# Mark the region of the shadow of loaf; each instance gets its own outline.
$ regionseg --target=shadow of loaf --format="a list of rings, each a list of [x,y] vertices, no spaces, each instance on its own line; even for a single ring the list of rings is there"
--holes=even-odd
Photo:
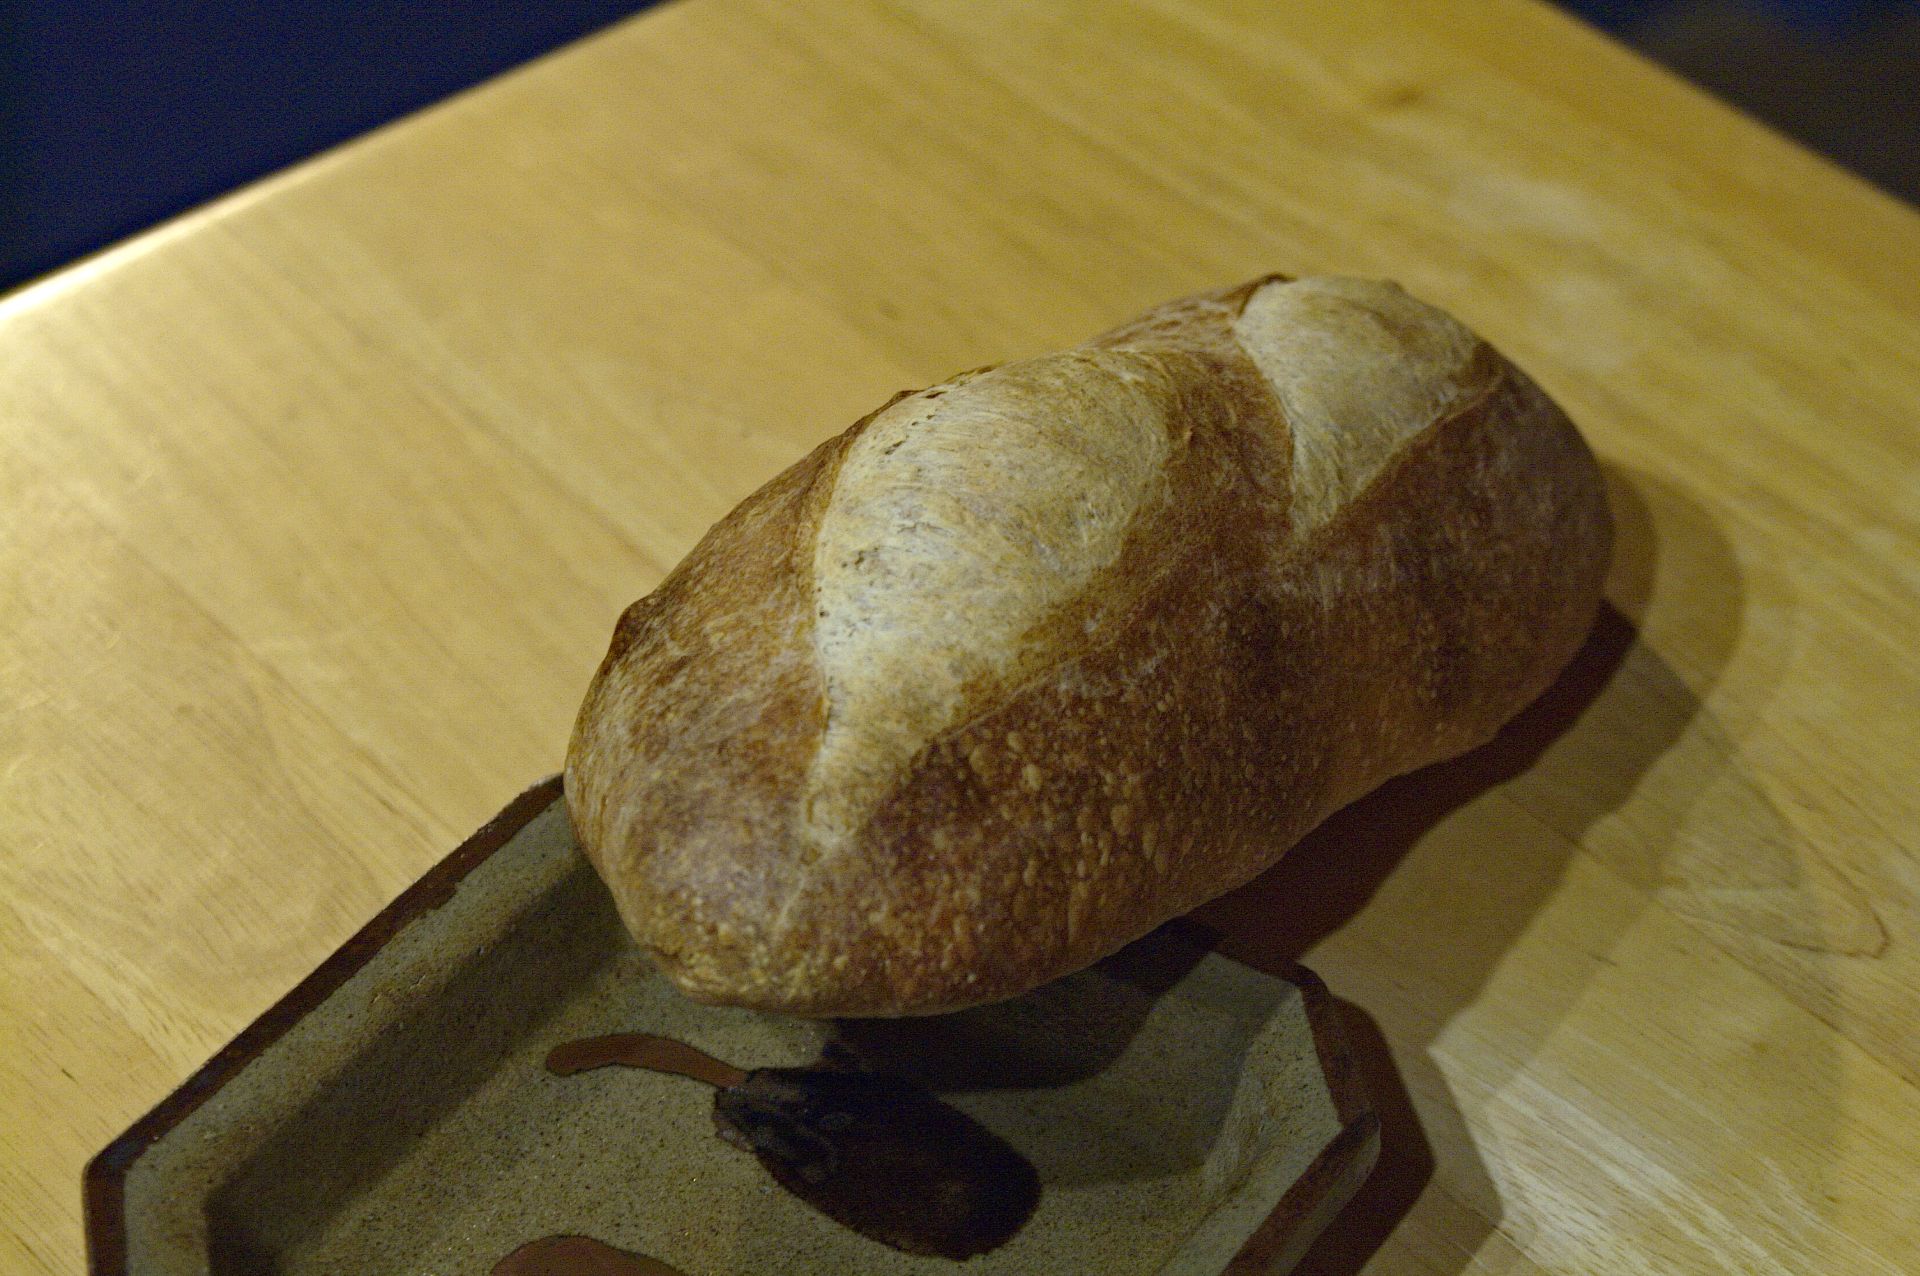
[[[1600,472],[1572,424],[1527,377],[1456,322],[1386,283],[1274,277],[1171,304],[1072,350],[961,376],[893,402],[820,447],[724,518],[656,591],[627,610],[582,709],[567,763],[566,798],[582,843],[635,936],[692,997],[806,1015],[918,1015],[1006,998],[1081,967],[1260,872],[1330,813],[1391,777],[1475,747],[1543,689],[1577,649],[1595,614],[1612,535]]]

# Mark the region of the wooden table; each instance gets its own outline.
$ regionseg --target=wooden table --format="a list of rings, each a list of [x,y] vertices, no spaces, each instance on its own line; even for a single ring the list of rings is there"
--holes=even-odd
[[[1531,369],[1583,425],[1605,462],[1622,530],[1606,618],[1568,679],[1489,751],[1397,784],[1334,821],[1273,875],[1208,911],[1237,952],[1307,957],[1343,998],[1388,1120],[1383,1170],[1309,1266],[1376,1273],[1920,1272],[1920,218],[1531,0],[788,5],[692,0],[670,6],[71,269],[0,304],[0,1270],[67,1273],[82,1266],[77,1180],[83,1162],[508,797],[557,766],[572,713],[616,617],[745,492],[899,388],[1074,341],[1162,299],[1274,269],[1388,275],[1462,316]]]

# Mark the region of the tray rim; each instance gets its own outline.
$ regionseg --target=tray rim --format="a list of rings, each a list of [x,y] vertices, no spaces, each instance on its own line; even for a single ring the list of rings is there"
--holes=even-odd
[[[177,1126],[361,969],[410,922],[451,900],[461,880],[561,798],[562,776],[557,773],[526,789],[490,820],[394,898],[303,979],[244,1028],[223,1048],[87,1163],[82,1176],[83,1214],[89,1276],[128,1276],[125,1206],[125,1177],[146,1150]]]
[[[1367,1096],[1329,988],[1315,972],[1295,962],[1281,976],[1301,989],[1305,1014],[1340,1129],[1318,1152],[1223,1269],[1220,1276],[1267,1276],[1294,1237],[1294,1224],[1331,1204],[1321,1226],[1343,1207],[1371,1173],[1379,1153],[1381,1123]],[[1297,1261],[1317,1237],[1317,1231],[1293,1258]]]
[[[91,1158],[81,1174],[88,1276],[128,1276],[125,1179],[139,1158],[357,973],[409,923],[449,901],[464,878],[563,797],[563,774],[556,773],[524,790],[491,819],[383,907],[354,934],[178,1086]],[[1380,1124],[1367,1099],[1328,988],[1313,971],[1297,964],[1272,974],[1297,986],[1340,1129],[1316,1154],[1222,1271],[1221,1276],[1257,1276],[1268,1271],[1292,1238],[1292,1225],[1321,1208],[1344,1189],[1350,1194],[1371,1170],[1378,1153]]]

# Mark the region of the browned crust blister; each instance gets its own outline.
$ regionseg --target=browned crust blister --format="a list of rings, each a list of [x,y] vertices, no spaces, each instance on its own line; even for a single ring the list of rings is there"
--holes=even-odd
[[[1160,923],[1256,875],[1330,812],[1395,774],[1471,749],[1544,688],[1577,647],[1595,611],[1611,535],[1597,466],[1570,423],[1530,381],[1483,344],[1457,369],[1453,409],[1415,430],[1325,522],[1296,528],[1292,429],[1277,391],[1234,333],[1241,307],[1272,279],[1163,307],[1083,348],[1125,355],[1167,435],[1160,479],[1130,518],[1119,554],[1041,616],[993,671],[964,685],[955,718],[897,766],[849,835],[823,836],[806,808],[832,706],[813,628],[830,601],[817,596],[812,553],[829,506],[863,496],[837,487],[842,461],[878,412],[803,460],[724,519],[656,592],[630,609],[582,710],[566,777],[579,836],[636,935],[691,995],[811,1015],[927,1013],[1013,995],[1100,958]],[[1031,381],[1100,375],[1065,355],[1018,371]],[[1413,305],[1396,292],[1382,323]]]

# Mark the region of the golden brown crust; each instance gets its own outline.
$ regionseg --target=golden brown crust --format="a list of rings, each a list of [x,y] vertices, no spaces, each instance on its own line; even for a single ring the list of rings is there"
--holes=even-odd
[[[810,658],[810,579],[799,539],[811,530],[844,450],[845,435],[828,442],[756,492],[717,525],[655,591],[628,608],[618,623],[608,655],[582,706],[568,755],[564,791],[585,852],[609,885],[625,922],[666,964],[693,979],[710,979],[752,956],[757,935],[739,924],[739,902],[777,899],[795,890],[801,865],[784,856],[750,854],[751,848],[781,846],[794,819],[792,808],[824,714],[822,681]]]
[[[1262,294],[1278,277],[1167,306],[1069,353],[966,383],[975,415],[1030,405],[1055,376],[1091,429],[1154,430],[1155,482],[1104,493],[1125,518],[1118,550],[1070,578],[1047,566],[1005,596],[1021,620],[1017,640],[970,648],[966,632],[847,626],[839,614],[861,583],[818,591],[810,555],[846,501],[889,501],[884,471],[862,465],[856,492],[835,482],[864,431],[946,430],[960,445],[994,437],[964,415],[867,418],[754,496],[717,528],[659,590],[629,612],[583,710],[568,766],[568,796],[580,835],[636,934],[693,996],[806,1014],[922,1014],[1012,995],[1081,966],[1262,870],[1327,814],[1393,775],[1474,747],[1541,690],[1575,650],[1596,608],[1611,536],[1598,469],[1571,424],[1522,373],[1446,319],[1381,286],[1302,280],[1300,294]],[[924,659],[969,673],[946,698],[839,696],[839,711],[881,715],[880,744],[855,750],[855,783],[817,792],[833,665],[906,642]],[[1315,382],[1281,366],[1293,334],[1235,330],[1254,297],[1309,313],[1305,362],[1350,348],[1375,362]],[[934,533],[905,529],[912,579],[978,581]],[[1387,412],[1358,434],[1336,432],[1375,387],[1379,404],[1447,405],[1437,420]],[[1295,526],[1297,458],[1323,487],[1343,482],[1342,500]],[[1022,514],[1036,557],[1059,558],[1058,527]],[[823,658],[814,621],[828,615],[849,637]],[[807,809],[857,790],[825,825]],[[955,516],[998,537],[1000,524],[970,508]],[[995,482],[1051,483],[1037,468]]]

